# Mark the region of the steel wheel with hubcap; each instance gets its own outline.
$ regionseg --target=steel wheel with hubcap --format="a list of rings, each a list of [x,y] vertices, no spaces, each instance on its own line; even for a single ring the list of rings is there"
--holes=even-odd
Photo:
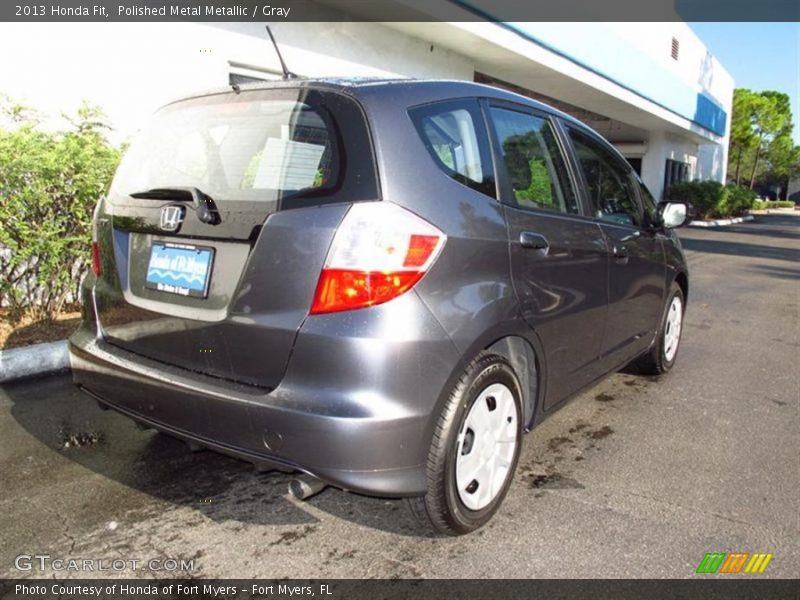
[[[677,352],[681,332],[683,311],[683,304],[680,295],[674,295],[671,303],[668,309],[664,334],[664,355],[667,361],[673,361]]]
[[[457,440],[456,455],[456,481],[459,497],[465,506],[471,510],[475,511],[485,508],[497,495],[508,477],[517,442],[517,413],[511,389],[502,384],[496,383],[490,385],[479,394],[468,414]]]
[[[522,396],[519,382],[510,364],[501,355],[483,354],[470,364],[452,390],[439,418],[430,449],[427,465],[428,491],[424,497],[410,499],[409,504],[418,518],[439,532],[454,535],[468,533],[477,529],[487,522],[499,507],[511,483],[520,451],[522,430]]]

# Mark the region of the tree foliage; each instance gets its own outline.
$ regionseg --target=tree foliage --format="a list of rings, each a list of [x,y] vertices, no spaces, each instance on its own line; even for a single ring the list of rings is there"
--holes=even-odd
[[[550,176],[542,159],[532,158],[529,160],[530,182],[527,188],[516,191],[516,196],[518,200],[530,201],[546,207],[552,207],[554,203],[551,181]]]
[[[790,99],[785,93],[773,91],[755,92],[749,89],[739,88],[734,91],[733,110],[731,121],[729,155],[729,172],[735,184],[746,183],[752,190],[757,182],[768,183],[783,181],[785,190],[785,180],[800,171],[800,147],[796,146],[792,139],[792,119]]]
[[[69,299],[76,300],[78,283],[90,264],[91,217],[96,203],[106,190],[121,155],[104,137],[108,127],[103,113],[96,107],[84,103],[69,119],[70,127],[62,131],[44,131],[32,111],[7,99],[2,104],[5,121],[0,127],[0,304],[9,308],[13,320],[27,314],[37,319],[53,319]]]
[[[554,206],[553,191],[549,172],[545,163],[544,152],[537,132],[530,131],[524,134],[511,135],[504,140],[503,147],[505,161],[516,196],[518,200],[534,202],[540,206]]]
[[[754,149],[757,143],[753,125],[757,95],[750,90],[742,88],[738,88],[734,90],[732,115],[730,128],[729,159],[732,163],[729,168],[729,172],[733,173],[733,179],[738,184],[740,180],[742,161],[750,151]]]

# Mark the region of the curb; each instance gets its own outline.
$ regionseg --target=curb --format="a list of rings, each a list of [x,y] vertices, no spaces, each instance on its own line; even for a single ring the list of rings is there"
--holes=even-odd
[[[748,216],[734,218],[705,221],[692,221],[687,225],[693,227],[699,227],[706,228],[723,226],[753,221],[755,217],[751,215],[746,215]]]
[[[50,374],[69,369],[70,365],[66,339],[58,342],[45,343],[6,350],[0,350],[0,383],[8,382],[19,379]]]

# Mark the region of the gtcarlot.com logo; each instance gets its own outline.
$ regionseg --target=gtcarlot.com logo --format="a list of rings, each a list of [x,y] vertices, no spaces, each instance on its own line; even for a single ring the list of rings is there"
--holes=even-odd
[[[722,574],[737,574],[741,573],[752,574],[759,574],[764,572],[773,557],[772,553],[754,553],[752,554],[744,552],[726,553],[716,552],[718,553],[706,553],[700,564],[697,568],[696,573],[701,574],[713,574],[718,572]]]
[[[162,572],[179,572],[195,570],[194,559],[172,558],[155,558],[147,559],[129,558],[125,559],[117,558],[54,558],[47,554],[17,555],[14,565],[18,571],[38,571],[99,572],[141,571]]]

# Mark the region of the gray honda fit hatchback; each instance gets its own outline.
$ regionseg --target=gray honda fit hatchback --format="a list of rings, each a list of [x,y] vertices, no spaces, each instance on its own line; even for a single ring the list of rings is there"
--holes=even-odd
[[[687,266],[674,229],[687,219],[684,204],[656,204],[623,157],[606,141],[571,117],[525,97],[478,84],[450,81],[292,81],[217,91],[175,102],[160,110],[128,150],[108,194],[95,211],[92,271],[83,283],[83,323],[69,341],[75,383],[105,406],[189,443],[246,459],[261,468],[302,471],[308,480],[374,496],[407,497],[415,513],[440,532],[458,534],[474,531],[494,514],[510,486],[524,433],[566,400],[634,360],[648,373],[664,373],[675,363],[688,289]]]

